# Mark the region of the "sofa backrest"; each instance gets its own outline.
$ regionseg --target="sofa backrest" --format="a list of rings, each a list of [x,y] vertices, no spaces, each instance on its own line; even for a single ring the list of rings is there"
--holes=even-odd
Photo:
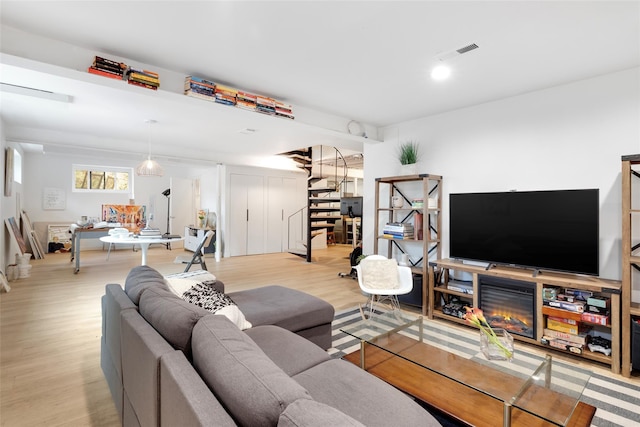
[[[177,350],[182,350],[189,359],[191,358],[191,349],[192,331],[195,325],[203,316],[212,315],[209,311],[183,300],[170,291],[161,287],[149,286],[142,292],[139,302],[139,310],[142,317],[170,344]]]
[[[161,355],[175,351],[140,315],[137,311],[126,310],[121,313],[121,339],[123,382],[125,393],[125,403],[129,404],[130,408],[125,405],[123,420],[123,426],[159,426],[159,362]]]
[[[101,357],[101,366],[110,389],[117,410],[122,420],[123,406],[123,381],[121,355],[121,311],[128,310],[136,311],[138,309],[131,301],[124,292],[121,286],[117,284],[108,284],[105,288],[105,294],[102,298],[102,334]]]
[[[134,304],[138,305],[140,297],[144,290],[149,287],[160,288],[169,290],[168,286],[163,276],[156,270],[151,267],[144,265],[134,267],[129,273],[125,281],[124,290]]]
[[[237,425],[205,384],[181,351],[176,351],[162,355],[160,361],[160,425],[168,427],[183,426],[203,426],[232,427]]]
[[[255,427],[276,425],[281,414],[289,404],[299,399],[312,399],[307,391],[272,362],[253,340],[224,316],[204,316],[194,327],[192,340],[193,364],[204,381],[239,425]]]

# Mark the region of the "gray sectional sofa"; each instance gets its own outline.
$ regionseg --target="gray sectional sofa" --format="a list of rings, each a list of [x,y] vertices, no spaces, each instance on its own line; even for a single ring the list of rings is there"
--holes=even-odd
[[[101,365],[124,426],[383,426],[432,426],[440,425],[431,415],[403,393],[346,361],[331,359],[325,350],[331,346],[331,322],[335,313],[331,305],[308,294],[278,286],[270,286],[228,294],[253,327],[243,330],[223,315],[217,315],[187,302],[172,292],[163,276],[149,266],[139,266],[130,271],[124,285],[108,284],[102,300],[103,327],[102,332]],[[224,284],[218,281],[209,285],[224,292]]]

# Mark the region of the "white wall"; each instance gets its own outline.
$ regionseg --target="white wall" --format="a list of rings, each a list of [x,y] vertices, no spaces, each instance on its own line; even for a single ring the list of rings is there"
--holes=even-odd
[[[2,171],[0,179],[0,201],[1,199],[0,210],[2,215],[2,219],[0,235],[0,259],[1,261],[0,270],[6,273],[6,266],[15,263],[15,254],[20,252],[18,245],[8,232],[5,225],[4,220],[11,217],[15,217],[18,222],[20,221],[20,206],[17,204],[23,205],[23,185],[13,181],[11,196],[6,197],[4,192],[5,178],[5,164],[6,148],[13,147],[21,154],[24,164],[24,155],[21,149],[17,144],[7,141],[5,135],[5,127],[4,122],[0,118],[0,133],[1,161]]]
[[[448,257],[448,194],[454,192],[569,189],[574,188],[600,188],[600,275],[605,278],[621,279],[621,155],[640,153],[640,68],[603,76],[391,126],[384,130],[388,136],[382,144],[366,144],[365,151],[363,253],[373,253],[373,239],[374,179],[378,177],[399,175],[399,164],[388,159],[395,158],[398,141],[415,140],[421,143],[422,156],[418,172],[443,175],[443,257]]]
[[[23,158],[25,163],[23,185],[22,206],[27,211],[32,222],[42,222],[66,224],[79,220],[81,216],[100,217],[102,204],[129,204],[130,194],[82,193],[72,192],[72,164],[78,164],[104,166],[129,167],[135,168],[140,159],[124,159],[108,155],[96,156],[50,153],[27,153]],[[171,177],[195,180],[200,177],[208,168],[185,165],[160,164],[164,169],[164,177],[134,177],[134,203],[146,205],[148,213],[154,213],[153,226],[165,231],[167,219],[167,199],[161,193],[170,186]],[[66,192],[66,207],[62,210],[42,210],[42,192],[45,187],[59,188]],[[100,242],[91,240],[82,243],[82,249],[101,248]],[[182,235],[185,224],[173,224],[173,230]],[[190,212],[188,218],[195,218],[196,212]]]

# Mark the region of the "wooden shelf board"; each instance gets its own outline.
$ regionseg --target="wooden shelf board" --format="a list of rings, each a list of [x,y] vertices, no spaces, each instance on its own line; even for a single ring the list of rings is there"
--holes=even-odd
[[[442,176],[438,175],[428,174],[418,174],[416,175],[396,176],[390,177],[386,177],[376,178],[376,181],[386,183],[390,183],[406,181],[418,181],[424,178],[428,178],[436,180],[442,179]]]

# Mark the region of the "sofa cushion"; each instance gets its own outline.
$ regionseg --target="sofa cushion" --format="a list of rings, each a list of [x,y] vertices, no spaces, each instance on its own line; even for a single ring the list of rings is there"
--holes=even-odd
[[[281,414],[289,404],[298,399],[310,398],[309,393],[274,364],[249,337],[224,316],[206,316],[199,321],[194,328],[192,345],[194,366],[208,386],[240,425],[256,427],[276,425]]]
[[[205,270],[196,270],[198,271],[180,273],[164,276],[171,290],[179,296],[194,285],[198,283],[206,282],[212,284],[217,281],[216,276]]]
[[[149,287],[157,287],[168,290],[168,286],[163,276],[157,270],[145,265],[134,267],[129,273],[125,281],[125,291],[134,304],[138,305],[142,292]]]
[[[280,286],[274,285],[231,293],[227,294],[236,302],[248,321],[254,326],[263,325],[276,325],[294,332],[315,327],[319,325],[332,323],[334,315],[334,309],[332,305],[321,299],[300,291]]]
[[[251,328],[251,323],[247,321],[244,315],[233,300],[228,296],[223,293],[218,291],[211,286],[214,282],[204,282],[195,284],[186,290],[180,295],[182,299],[215,314],[223,315],[228,318],[242,330]]]
[[[304,399],[300,399],[289,405],[280,417],[277,427],[324,427],[329,426],[352,427],[364,427],[364,425],[338,410],[329,406],[313,400]]]
[[[140,296],[139,309],[140,313],[148,323],[176,349],[183,351],[188,358],[191,354],[191,339],[193,327],[203,316],[210,315],[211,313],[199,307],[184,301],[168,290],[158,287],[150,287]]]
[[[330,359],[328,353],[312,342],[292,332],[277,326],[269,325],[263,325],[244,331],[275,364],[283,370],[287,375],[292,376],[320,363],[324,362]]]
[[[404,426],[441,426],[435,418],[406,395],[385,382],[354,365],[343,360],[334,359],[315,366],[293,377],[299,383],[308,390],[314,400],[321,402],[337,409],[368,426],[387,427],[391,425]]]

